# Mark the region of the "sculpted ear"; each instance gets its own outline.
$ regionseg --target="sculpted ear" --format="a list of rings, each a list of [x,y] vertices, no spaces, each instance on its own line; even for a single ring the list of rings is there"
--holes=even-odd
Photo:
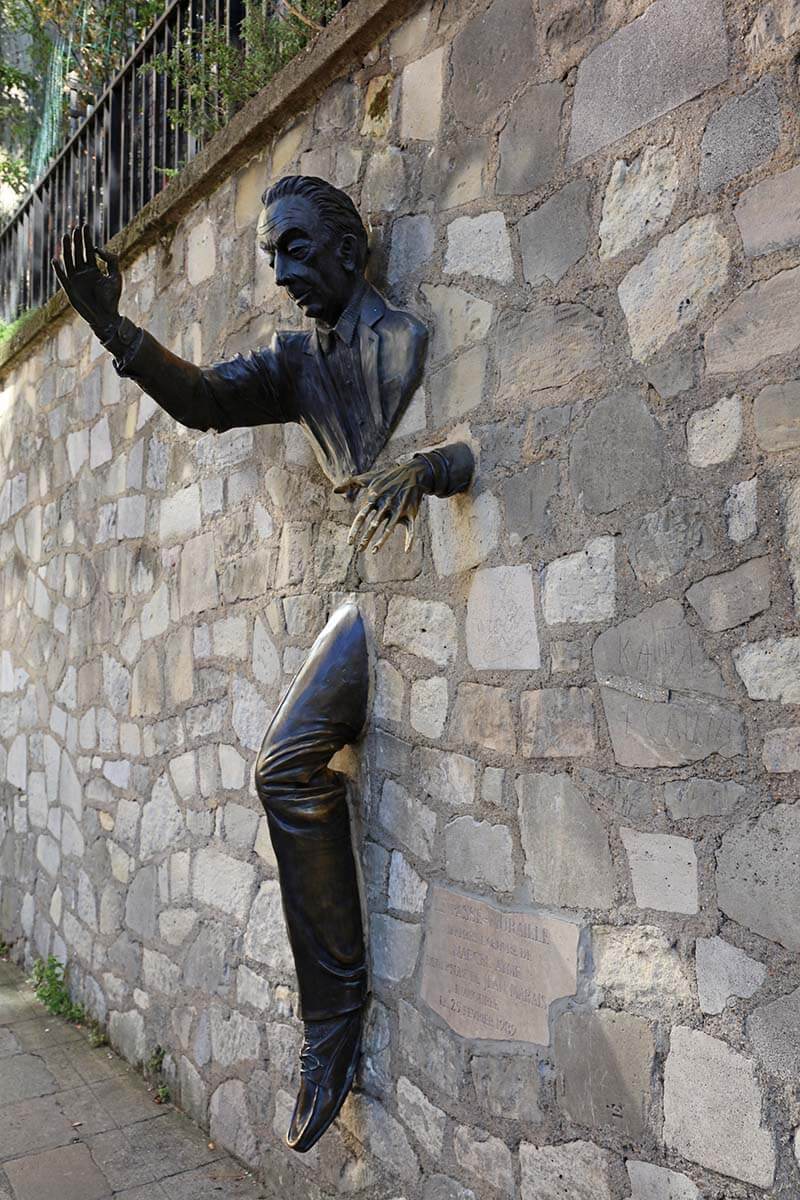
[[[357,240],[354,235],[347,233],[342,236],[339,248],[339,255],[340,261],[344,269],[351,272],[358,271],[358,247]]]

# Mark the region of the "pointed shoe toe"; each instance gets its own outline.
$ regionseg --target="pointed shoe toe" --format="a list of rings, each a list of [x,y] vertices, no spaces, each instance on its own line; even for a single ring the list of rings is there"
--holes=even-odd
[[[301,1080],[297,1098],[286,1138],[287,1146],[299,1153],[305,1153],[315,1145],[337,1116],[352,1085],[360,1053],[362,1014],[359,1010],[331,1021],[307,1023],[305,1040],[301,1056]]]

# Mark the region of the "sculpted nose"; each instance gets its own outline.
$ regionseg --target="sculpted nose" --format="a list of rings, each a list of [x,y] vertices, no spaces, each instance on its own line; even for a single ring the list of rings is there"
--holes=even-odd
[[[281,287],[285,287],[293,277],[293,273],[291,267],[291,260],[285,256],[280,254],[276,256],[274,267],[275,277],[276,284]]]

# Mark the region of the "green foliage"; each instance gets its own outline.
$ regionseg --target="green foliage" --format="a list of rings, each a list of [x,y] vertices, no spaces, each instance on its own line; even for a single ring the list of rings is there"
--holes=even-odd
[[[7,961],[9,957],[11,948],[9,944],[2,940],[0,940],[0,961]]]
[[[155,1094],[154,1099],[157,1104],[162,1104],[169,1103],[171,1097],[168,1087],[164,1082],[157,1087]]]
[[[88,1040],[90,1045],[95,1048],[105,1046],[109,1044],[109,1039],[105,1027],[98,1021],[92,1019],[89,1023],[88,1034]]]
[[[210,24],[199,30],[188,28],[172,50],[159,55],[141,68],[142,72],[155,71],[166,74],[180,95],[180,103],[167,111],[172,126],[204,139],[224,126],[234,112],[253,96],[287,63],[299,53],[339,8],[338,0],[293,0],[292,4],[264,13],[260,5],[249,4],[240,27],[238,40],[230,44],[224,30]]]
[[[46,961],[38,960],[34,963],[31,980],[37,997],[53,1015],[61,1016],[72,1022],[83,1023],[86,1019],[85,1011],[82,1006],[72,1001],[65,983],[65,966],[52,954]]]
[[[145,1065],[146,1074],[153,1076],[158,1076],[161,1072],[165,1055],[165,1049],[158,1045],[154,1049],[150,1057]]]
[[[12,322],[7,323],[0,321],[0,351],[10,341],[22,326],[34,309],[26,309]]]

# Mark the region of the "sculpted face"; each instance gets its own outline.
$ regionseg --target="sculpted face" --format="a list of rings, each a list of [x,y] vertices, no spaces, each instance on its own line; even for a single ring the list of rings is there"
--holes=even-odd
[[[258,239],[273,265],[277,286],[284,288],[307,316],[333,326],[348,302],[360,278],[355,252],[354,239],[347,233],[338,238],[332,235],[320,219],[313,203],[302,197],[287,196],[279,199],[265,209],[259,222]]]

